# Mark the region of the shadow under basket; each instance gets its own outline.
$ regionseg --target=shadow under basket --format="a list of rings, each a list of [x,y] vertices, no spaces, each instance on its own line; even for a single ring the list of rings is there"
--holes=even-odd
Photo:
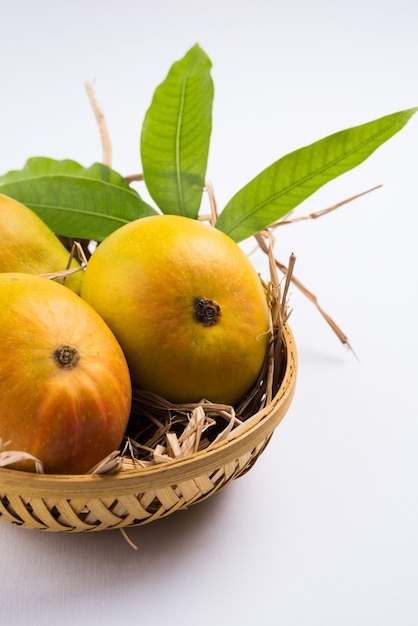
[[[115,474],[61,475],[38,474],[0,468],[0,520],[27,528],[49,531],[83,532],[115,529],[146,524],[191,506],[209,497],[231,481],[241,476],[251,468],[266,447],[275,429],[285,415],[291,403],[295,389],[297,369],[297,353],[292,333],[286,325],[283,331],[283,350],[284,362],[283,375],[279,387],[268,405],[247,419],[222,442],[185,458],[143,468],[129,458],[124,458],[119,472]]]

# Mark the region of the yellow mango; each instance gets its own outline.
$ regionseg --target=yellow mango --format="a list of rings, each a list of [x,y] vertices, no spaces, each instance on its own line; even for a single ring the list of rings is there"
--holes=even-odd
[[[66,269],[70,254],[50,228],[29,208],[17,201],[0,193],[0,273],[7,272],[19,272],[38,275],[55,273]],[[66,277],[63,284],[79,295],[83,273],[80,271]],[[70,267],[79,267],[79,263],[74,259]]]

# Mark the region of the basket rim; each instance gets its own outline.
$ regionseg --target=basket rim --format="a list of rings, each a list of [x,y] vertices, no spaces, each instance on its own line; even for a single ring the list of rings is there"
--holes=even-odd
[[[0,468],[0,488],[5,496],[9,493],[30,494],[31,496],[54,497],[58,494],[64,499],[85,496],[87,491],[92,497],[108,497],[111,491],[120,495],[162,488],[169,484],[173,484],[190,479],[192,470],[195,477],[205,474],[235,460],[259,444],[272,433],[288,410],[294,395],[298,362],[295,342],[291,329],[286,325],[283,329],[283,338],[286,350],[286,367],[280,387],[269,405],[257,412],[238,429],[234,429],[226,439],[204,450],[199,451],[188,457],[144,468],[129,459],[124,459],[122,470],[115,474],[76,474],[72,475],[54,474],[38,474],[4,468]]]

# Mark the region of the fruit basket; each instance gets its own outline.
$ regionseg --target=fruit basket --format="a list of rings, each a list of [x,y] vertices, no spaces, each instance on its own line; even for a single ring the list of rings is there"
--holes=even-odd
[[[331,207],[302,217],[291,217],[292,211],[322,186],[361,163],[408,122],[418,109],[401,111],[330,135],[278,159],[238,190],[220,211],[206,173],[212,124],[213,85],[210,60],[197,44],[172,66],[165,80],[158,86],[142,124],[140,142],[142,173],[123,176],[111,167],[110,143],[104,118],[87,84],[102,140],[103,161],[86,168],[70,159],[30,158],[22,169],[0,176],[0,226],[3,244],[0,273],[3,278],[3,331],[0,410],[4,428],[0,433],[0,520],[35,530],[76,532],[117,529],[149,523],[204,500],[254,466],[290,405],[295,389],[298,362],[294,339],[288,324],[287,297],[290,281],[311,300],[347,348],[348,338],[319,305],[315,296],[293,275],[294,253],[286,266],[273,254],[274,232],[285,223],[320,217],[372,190],[360,193]],[[28,337],[32,337],[36,355],[45,329],[44,348],[53,334],[54,348],[43,362],[59,367],[62,378],[93,361],[85,380],[95,371],[94,392],[83,393],[72,383],[70,396],[46,393],[54,428],[65,410],[95,397],[104,409],[98,417],[116,415],[108,408],[119,395],[119,418],[130,418],[114,436],[97,464],[85,474],[80,467],[51,465],[31,447],[32,440],[43,443],[42,454],[54,453],[60,464],[66,455],[74,457],[70,443],[77,439],[71,420],[62,437],[53,437],[37,422],[26,424],[42,405],[32,391],[41,387],[38,371],[29,364],[23,377],[20,362],[8,363],[21,345],[28,363]],[[70,309],[95,342],[75,346],[67,336],[59,343],[51,320],[68,322],[69,316],[49,303],[50,319],[43,312],[46,278],[66,283],[58,299],[72,301]],[[270,274],[268,282],[258,275],[239,245],[253,237],[259,250],[267,255]],[[28,300],[20,298],[20,309],[11,310],[8,293],[25,294],[17,283],[36,286],[29,274],[37,274],[36,294],[42,304],[27,314]],[[113,429],[106,426],[78,437],[87,453]],[[22,471],[10,454],[26,455],[18,460],[36,464],[37,473]],[[24,380],[26,399],[22,402],[19,387],[8,384],[9,371],[18,373],[18,383]],[[92,419],[88,404],[77,413],[83,423]],[[143,200],[135,185],[144,184],[151,203]],[[117,345],[106,342],[108,359],[102,359],[108,329]],[[203,332],[214,332],[211,342],[202,341]],[[87,322],[87,304],[97,320]],[[6,391],[14,388],[14,410]],[[209,201],[210,215],[205,215],[203,197]],[[118,394],[108,381],[115,381],[118,368]],[[24,272],[25,281],[9,275]],[[202,221],[210,226],[201,237]],[[16,444],[17,423],[23,427]],[[141,431],[143,415],[149,420]],[[102,328],[100,342],[95,328]],[[200,383],[191,390],[190,380]],[[33,374],[31,388],[27,374]]]
[[[280,380],[272,391],[272,400],[231,431],[228,437],[223,441],[182,459],[147,467],[143,467],[130,458],[123,458],[116,474],[55,475],[37,474],[2,468],[0,475],[0,519],[22,527],[47,531],[87,532],[142,525],[187,508],[209,497],[230,482],[246,473],[254,464],[267,446],[276,428],[288,410],[294,395],[297,371],[297,351],[291,330],[285,325],[283,332],[282,364]]]

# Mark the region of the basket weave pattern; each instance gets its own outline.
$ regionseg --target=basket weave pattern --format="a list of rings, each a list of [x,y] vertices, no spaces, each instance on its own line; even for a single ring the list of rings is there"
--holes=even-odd
[[[106,530],[146,524],[191,506],[209,497],[230,482],[246,473],[255,463],[269,442],[275,429],[288,410],[294,394],[297,369],[297,354],[290,328],[284,327],[286,366],[282,382],[271,403],[250,418],[239,428],[232,431],[228,439],[208,449],[198,452],[187,458],[147,468],[138,467],[132,459],[124,459],[120,471],[114,475],[88,475],[66,476],[35,474],[0,468],[0,520],[24,527],[49,531],[65,531],[76,532]]]

